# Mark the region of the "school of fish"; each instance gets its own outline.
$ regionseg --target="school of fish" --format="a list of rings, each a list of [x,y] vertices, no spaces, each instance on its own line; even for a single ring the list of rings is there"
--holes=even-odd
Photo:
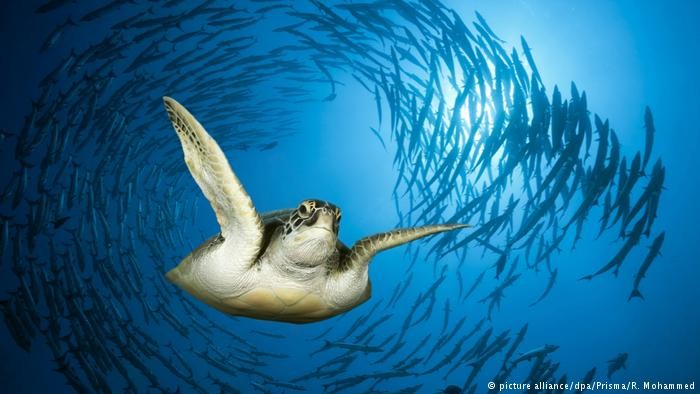
[[[654,227],[665,178],[663,160],[654,157],[655,124],[649,107],[644,115],[645,151],[625,153],[609,121],[589,112],[586,94],[572,83],[567,94],[556,87],[548,94],[525,37],[509,51],[479,13],[471,25],[438,0],[379,0],[372,2],[343,2],[256,0],[232,3],[217,0],[146,2],[112,0],[90,10],[66,0],[49,0],[35,10],[36,17],[67,15],[36,51],[61,58],[40,82],[20,129],[2,129],[0,150],[7,163],[0,187],[0,270],[4,277],[0,306],[5,324],[16,345],[30,353],[36,346],[48,346],[55,369],[74,392],[226,392],[302,392],[314,388],[328,392],[436,392],[427,382],[444,381],[444,392],[482,392],[484,381],[505,382],[517,370],[524,370],[527,382],[568,382],[567,373],[558,369],[555,343],[529,349],[521,347],[529,326],[497,332],[491,323],[507,291],[523,277],[544,273],[547,278],[531,305],[544,301],[556,283],[560,259],[584,237],[614,239],[619,250],[580,279],[589,281],[608,272],[617,276],[624,263],[639,262],[628,299],[643,299],[642,282],[662,248],[665,234]],[[396,178],[393,194],[399,226],[415,226],[443,222],[472,224],[472,230],[438,236],[433,242],[405,247],[409,261],[404,277],[386,279],[394,288],[389,299],[372,299],[366,308],[306,338],[315,367],[284,381],[273,372],[292,355],[261,348],[258,344],[287,339],[267,329],[241,330],[176,289],[162,276],[193,244],[192,231],[201,201],[182,162],[177,139],[162,136],[167,127],[160,96],[178,96],[218,137],[224,151],[253,150],[262,155],[296,132],[303,103],[335,100],[348,83],[359,83],[376,103],[376,123],[368,129],[393,156]],[[431,286],[415,288],[412,268],[422,260],[434,261]],[[494,263],[474,278],[463,276],[463,264],[471,259],[489,260]],[[626,366],[627,352],[608,361],[607,377]],[[72,48],[69,37],[89,32],[91,44]],[[471,302],[485,305],[480,317],[465,307]],[[591,383],[598,374],[595,366],[578,380]],[[431,321],[442,330],[417,331]],[[487,362],[498,359],[498,369],[484,368]],[[383,332],[377,329],[390,324],[401,328]],[[437,257],[453,255],[455,264]],[[459,294],[440,290],[452,286]]]

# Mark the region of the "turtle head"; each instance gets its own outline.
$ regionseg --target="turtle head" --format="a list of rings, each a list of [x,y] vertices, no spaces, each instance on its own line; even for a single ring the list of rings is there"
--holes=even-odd
[[[325,262],[335,252],[341,216],[341,211],[337,206],[325,201],[309,199],[302,201],[283,226],[282,242],[287,254],[292,261],[300,264],[314,266]]]

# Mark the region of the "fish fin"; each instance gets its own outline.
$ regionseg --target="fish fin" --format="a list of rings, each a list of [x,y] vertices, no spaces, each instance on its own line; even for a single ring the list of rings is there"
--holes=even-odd
[[[628,299],[628,302],[632,300],[634,298],[641,298],[642,300],[646,300],[645,299],[641,292],[636,288],[631,292],[631,293]]]

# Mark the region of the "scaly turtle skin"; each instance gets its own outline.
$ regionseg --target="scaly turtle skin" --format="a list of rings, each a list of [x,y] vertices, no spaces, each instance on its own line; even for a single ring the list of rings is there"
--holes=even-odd
[[[168,279],[205,303],[228,314],[268,320],[302,323],[323,320],[351,309],[367,300],[371,294],[371,287],[368,277],[368,264],[376,253],[432,234],[461,228],[467,225],[439,225],[395,230],[363,238],[350,249],[337,239],[342,211],[333,204],[318,200],[305,200],[297,208],[274,211],[259,216],[243,186],[234,173],[217,143],[185,108],[173,99],[164,96],[165,108],[182,145],[185,161],[193,177],[214,209],[221,232],[202,244],[166,275]]]

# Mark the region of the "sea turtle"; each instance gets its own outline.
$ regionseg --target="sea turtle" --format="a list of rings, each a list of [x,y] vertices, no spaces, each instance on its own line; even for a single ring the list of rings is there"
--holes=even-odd
[[[332,203],[313,199],[303,201],[295,208],[258,214],[249,196],[233,171],[219,146],[187,109],[172,98],[163,97],[165,108],[182,145],[185,163],[214,210],[221,232],[206,241],[166,274],[167,279],[207,304],[228,314],[268,320],[301,323],[323,320],[351,309],[367,300],[372,292],[368,275],[368,264],[376,253],[432,234],[466,227],[460,224],[448,224],[400,229],[363,238],[350,249],[337,239],[342,211]]]

